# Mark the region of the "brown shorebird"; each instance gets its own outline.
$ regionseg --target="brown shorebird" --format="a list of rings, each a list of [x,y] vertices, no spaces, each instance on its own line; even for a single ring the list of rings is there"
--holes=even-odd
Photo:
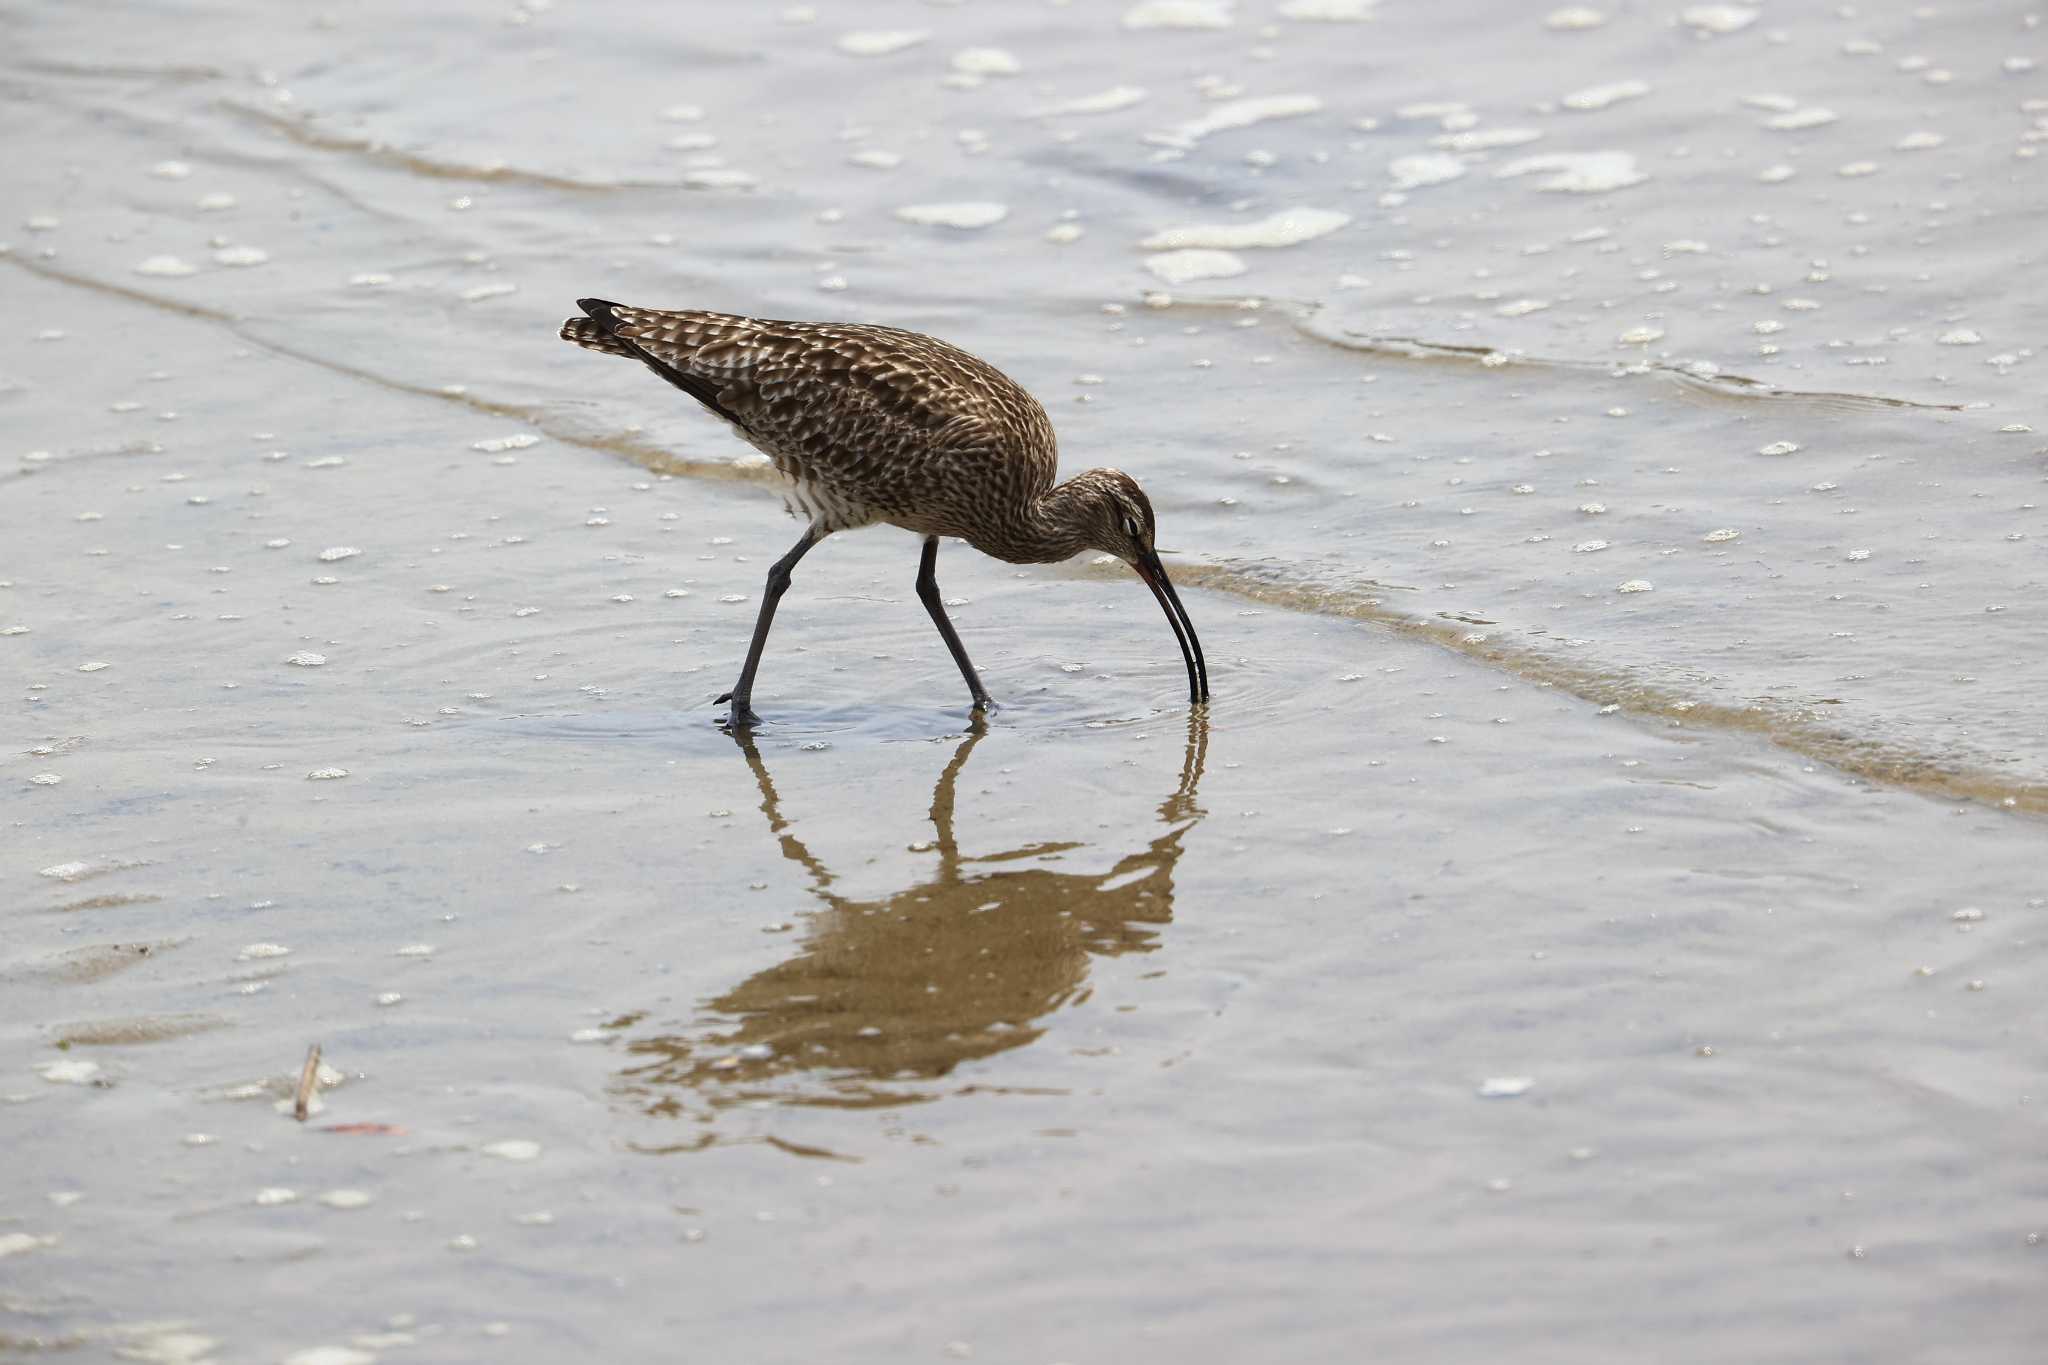
[[[1129,563],[1161,603],[1183,653],[1193,703],[1209,699],[1206,666],[1195,631],[1157,555],[1153,507],[1136,481],[1119,470],[1096,467],[1057,484],[1055,434],[1041,404],[992,366],[934,337],[877,325],[773,321],[697,310],[642,309],[582,298],[585,316],[564,321],[559,335],[586,348],[639,361],[725,420],[787,479],[786,506],[809,523],[795,546],[770,569],[751,643],[737,684],[717,702],[730,702],[729,723],[738,728],[758,723],[750,702],[766,638],[795,564],[832,532],[887,522],[924,537],[916,590],[970,689],[977,712],[993,706],[941,602],[934,569],[940,536],[955,537],[998,559],[1015,563],[1056,562],[1088,549],[1110,553]]]

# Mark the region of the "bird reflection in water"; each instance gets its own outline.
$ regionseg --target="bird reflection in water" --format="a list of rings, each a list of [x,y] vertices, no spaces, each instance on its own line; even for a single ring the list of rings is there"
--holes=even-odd
[[[753,1102],[860,1108],[908,1104],[938,1097],[925,1083],[949,1075],[960,1064],[1027,1045],[1044,1032],[1051,1012],[1086,997],[1090,956],[1152,951],[1173,910],[1173,873],[1186,835],[1203,814],[1196,801],[1209,731],[1199,707],[1189,718],[1185,756],[1176,789],[1157,807],[1158,834],[1101,874],[1060,870],[1056,856],[1083,844],[1038,842],[995,854],[963,856],[954,829],[955,787],[985,729],[980,723],[964,737],[935,785],[930,810],[937,866],[920,882],[880,899],[856,900],[834,890],[834,874],[808,849],[782,814],[775,786],[750,734],[735,736],[760,787],[762,811],[786,858],[804,868],[821,908],[810,915],[797,953],[704,1003],[721,1022],[704,1029],[631,1038],[619,1090],[650,1115],[692,1117],[708,1125],[721,1108]],[[710,1145],[717,1137],[708,1131],[684,1148]]]

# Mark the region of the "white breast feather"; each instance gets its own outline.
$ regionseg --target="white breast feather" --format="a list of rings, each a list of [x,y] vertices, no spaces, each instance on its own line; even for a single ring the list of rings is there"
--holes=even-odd
[[[881,518],[872,510],[819,482],[812,480],[786,479],[785,504],[792,515],[806,519],[828,531],[850,530],[872,524]]]

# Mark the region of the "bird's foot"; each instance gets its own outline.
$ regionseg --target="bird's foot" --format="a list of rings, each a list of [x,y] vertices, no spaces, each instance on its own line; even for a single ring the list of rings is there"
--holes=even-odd
[[[971,710],[977,714],[984,715],[991,714],[998,709],[998,704],[985,693],[977,693],[973,697]]]
[[[731,703],[729,714],[721,723],[727,730],[751,729],[761,724],[761,718],[752,710],[749,697],[735,697],[734,693],[728,692],[716,698],[713,705]]]

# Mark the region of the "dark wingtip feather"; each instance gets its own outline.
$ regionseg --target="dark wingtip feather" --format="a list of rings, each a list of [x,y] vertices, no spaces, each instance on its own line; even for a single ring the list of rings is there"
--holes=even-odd
[[[605,300],[594,298],[584,298],[577,301],[579,308],[609,331],[617,325],[615,311],[620,305]]]

